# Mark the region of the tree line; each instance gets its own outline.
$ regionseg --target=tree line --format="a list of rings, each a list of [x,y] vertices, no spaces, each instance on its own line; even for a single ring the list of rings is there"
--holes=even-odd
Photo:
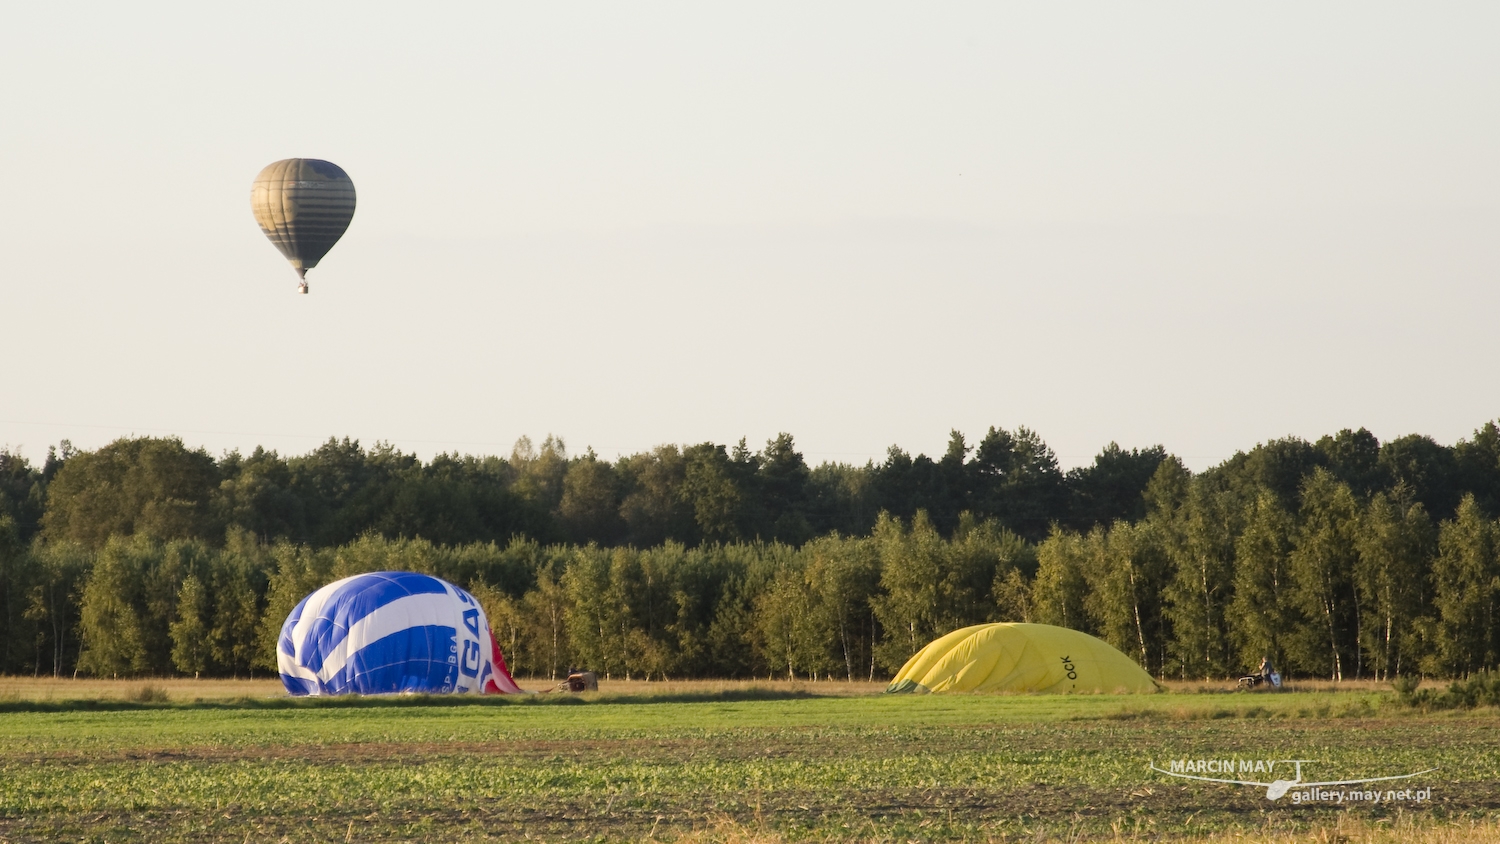
[[[892,447],[883,463],[808,465],[789,434],[778,435],[757,452],[739,444],[666,445],[608,462],[590,451],[570,457],[562,440],[548,436],[539,447],[523,436],[508,457],[441,454],[427,463],[382,443],[366,450],[356,441],[331,439],[307,455],[287,457],[258,447],[248,457],[231,451],[217,459],[174,438],[125,438],[92,452],[75,452],[66,441],[38,467],[16,454],[0,450],[0,513],[9,513],[23,543],[38,535],[99,547],[110,536],[146,533],[162,539],[193,538],[221,545],[228,529],[246,530],[264,542],[284,539],[320,548],[344,544],[372,532],[389,538],[421,537],[440,544],[507,543],[517,535],[548,544],[652,547],[671,540],[686,545],[762,540],[797,544],[830,533],[867,535],[882,511],[907,519],[922,509],[945,531],[952,532],[964,511],[995,519],[1031,540],[1043,538],[1053,522],[1078,527],[1144,515],[1139,494],[1166,454],[1162,447],[1126,451],[1111,443],[1090,466],[1063,473],[1054,454],[1033,431],[991,428],[975,447],[956,431],[938,461]]]
[[[1246,670],[1268,655],[1288,673],[1339,678],[1470,674],[1500,664],[1500,430],[1491,422],[1450,448],[1416,435],[1381,443],[1366,430],[1263,443],[1195,476],[1163,449],[1104,449],[1089,466],[1067,472],[1033,431],[992,429],[974,448],[957,431],[938,460],[892,448],[882,463],[808,465],[785,433],[754,454],[744,445],[665,446],[610,462],[589,453],[569,458],[561,441],[519,442],[509,458],[443,455],[425,463],[386,446],[332,440],[305,456],[285,458],[265,450],[214,458],[173,438],[126,438],[89,453],[57,448],[39,466],[0,450],[0,600],[5,628],[0,670],[7,673],[240,675],[274,670],[274,639],[287,613],[306,593],[340,576],[377,569],[425,570],[466,587],[485,603],[503,650],[519,676],[553,676],[571,663],[614,677],[888,676],[925,642],[959,626],[998,619],[1051,622],[1097,634],[1161,677],[1220,677]]]

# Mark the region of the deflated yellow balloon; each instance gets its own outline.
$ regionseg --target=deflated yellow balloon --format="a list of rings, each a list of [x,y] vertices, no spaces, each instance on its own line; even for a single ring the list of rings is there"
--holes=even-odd
[[[303,281],[298,289],[306,294],[305,272],[315,267],[346,231],[354,214],[356,198],[353,182],[342,169],[333,163],[316,159],[293,158],[274,162],[263,169],[253,182],[251,202],[255,218],[265,234],[287,259]]]
[[[1137,663],[1107,643],[1082,632],[1050,625],[1025,623],[991,623],[959,629],[933,641],[908,660],[889,685],[887,693],[996,692],[1063,693],[1151,693],[1158,690],[1154,681]]]

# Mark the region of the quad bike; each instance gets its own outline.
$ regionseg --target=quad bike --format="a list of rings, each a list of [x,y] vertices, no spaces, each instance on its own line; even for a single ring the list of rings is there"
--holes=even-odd
[[[1272,688],[1281,688],[1281,677],[1279,673],[1273,671],[1268,677],[1258,674],[1247,675],[1239,678],[1237,690],[1252,690],[1264,686]]]
[[[578,693],[589,691],[598,692],[598,682],[596,673],[589,671],[577,671],[569,674],[567,678],[557,686],[557,690]]]

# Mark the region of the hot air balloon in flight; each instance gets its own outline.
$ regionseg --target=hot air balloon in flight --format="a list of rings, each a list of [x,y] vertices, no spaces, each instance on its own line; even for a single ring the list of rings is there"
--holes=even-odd
[[[283,684],[291,695],[383,694],[388,693],[521,693],[508,670],[483,609],[472,595],[444,580],[425,574],[387,571],[355,575],[324,586],[304,598],[285,620],[278,640],[277,663]]]
[[[263,232],[288,260],[300,276],[299,292],[307,294],[306,271],[315,267],[348,228],[354,214],[356,198],[354,185],[344,170],[331,162],[315,159],[292,158],[271,163],[259,173],[252,186],[252,211]]]

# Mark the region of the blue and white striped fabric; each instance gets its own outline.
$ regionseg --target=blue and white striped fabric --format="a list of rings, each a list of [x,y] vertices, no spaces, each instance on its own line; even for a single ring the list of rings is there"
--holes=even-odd
[[[510,675],[480,605],[469,593],[438,578],[410,572],[379,572],[352,576],[323,587],[304,598],[284,622],[278,645],[278,665],[283,683],[292,695],[380,694],[385,693],[520,693]]]

